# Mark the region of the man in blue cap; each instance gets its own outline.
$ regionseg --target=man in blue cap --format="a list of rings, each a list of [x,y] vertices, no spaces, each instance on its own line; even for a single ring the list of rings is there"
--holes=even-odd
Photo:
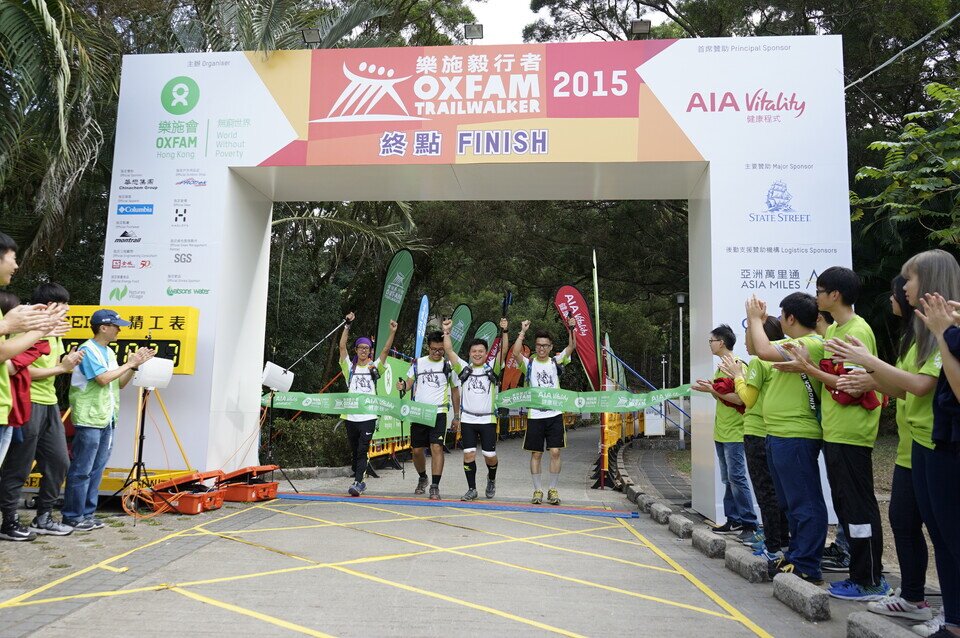
[[[69,398],[73,422],[76,430],[72,445],[73,459],[67,472],[66,487],[64,491],[63,522],[79,532],[101,528],[104,524],[93,517],[97,506],[100,479],[109,459],[112,448],[114,430],[119,415],[120,399],[119,392],[131,379],[136,369],[156,354],[151,348],[140,348],[121,365],[109,345],[117,340],[121,328],[132,325],[113,310],[103,308],[93,313],[90,324],[94,337],[81,345],[79,350],[84,355],[81,363],[73,370]]]

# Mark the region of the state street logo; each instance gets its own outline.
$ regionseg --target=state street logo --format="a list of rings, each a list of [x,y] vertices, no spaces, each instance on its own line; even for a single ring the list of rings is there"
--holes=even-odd
[[[766,198],[766,207],[769,212],[793,212],[793,208],[789,205],[793,198],[788,189],[786,184],[782,181],[775,181],[768,190]]]
[[[199,103],[200,93],[199,87],[193,79],[187,76],[178,76],[168,81],[164,86],[161,92],[161,104],[168,113],[178,116],[183,115],[191,111]]]
[[[397,90],[396,86],[413,76],[394,77],[395,70],[362,61],[358,66],[358,74],[351,71],[345,62],[342,66],[343,73],[348,82],[347,87],[343,90],[325,118],[310,120],[314,122],[360,122],[422,120],[426,118],[411,116]]]

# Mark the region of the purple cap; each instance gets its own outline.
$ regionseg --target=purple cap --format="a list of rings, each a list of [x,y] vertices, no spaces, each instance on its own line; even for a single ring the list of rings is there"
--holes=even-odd
[[[91,317],[91,325],[94,326],[104,325],[125,326],[130,326],[131,322],[122,319],[116,311],[109,309],[102,309],[93,313]]]
[[[372,340],[366,337],[360,337],[356,339],[354,346],[355,348],[361,345],[366,345],[372,348],[373,344]]]

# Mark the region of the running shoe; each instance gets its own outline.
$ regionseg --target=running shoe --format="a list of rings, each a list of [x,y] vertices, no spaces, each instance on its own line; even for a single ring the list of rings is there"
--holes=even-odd
[[[928,637],[932,636],[944,627],[945,623],[945,614],[942,608],[941,608],[940,612],[932,619],[920,624],[914,625],[910,628],[913,632],[921,636]]]
[[[765,537],[762,531],[753,528],[745,527],[743,531],[737,536],[737,540],[744,545],[751,546],[759,541],[760,542],[765,541]]]
[[[848,553],[843,549],[835,542],[831,542],[828,546],[824,548],[822,556],[825,558],[830,557],[837,557],[846,556]]]
[[[428,480],[425,476],[420,478],[419,476],[417,485],[415,489],[414,494],[418,495],[422,495],[426,492],[426,488],[428,484]]]
[[[881,578],[880,584],[876,586],[863,586],[856,583],[849,579],[832,583],[828,589],[829,596],[841,599],[865,602],[874,601],[879,601],[893,593],[891,588],[884,578]]]
[[[361,495],[365,490],[366,487],[365,482],[354,482],[347,491],[352,496],[356,497]]]
[[[477,500],[478,496],[478,491],[474,488],[469,488],[465,494],[461,497],[461,501],[470,501]]]
[[[850,556],[837,547],[837,550],[828,554],[826,549],[821,560],[821,567],[822,571],[830,573],[837,573],[848,572],[850,567]]]
[[[923,622],[932,620],[934,616],[932,610],[926,601],[921,601],[917,603],[912,603],[901,597],[901,591],[898,587],[891,595],[867,604],[867,610],[882,615],[909,619]]]
[[[441,500],[441,498],[438,485],[431,485],[429,489],[429,500]]]
[[[46,512],[34,518],[29,527],[29,531],[33,532],[39,535],[45,535],[64,536],[72,534],[74,529],[55,520],[50,512]]]
[[[561,501],[557,489],[553,488],[548,490],[547,499],[547,503],[553,505],[560,505]]]
[[[743,530],[742,524],[738,522],[733,522],[728,519],[723,525],[714,527],[712,531],[718,534],[735,534],[739,535]]]
[[[96,528],[95,523],[89,519],[80,519],[70,520],[64,519],[63,523],[73,528],[75,532],[88,532]]]
[[[84,519],[84,521],[89,522],[91,526],[90,529],[93,530],[105,528],[105,524],[98,518],[91,516]]]
[[[491,499],[495,496],[496,492],[496,482],[492,479],[488,479],[486,488],[485,493],[485,498]]]
[[[17,517],[9,520],[4,520],[0,528],[0,539],[17,542],[32,541],[36,539],[37,535],[22,525]]]
[[[820,578],[810,575],[798,570],[795,565],[790,562],[786,557],[781,554],[777,559],[768,563],[768,575],[772,578],[780,573],[789,574],[793,574],[805,581],[817,586],[823,585],[824,581]]]
[[[531,502],[533,504],[538,504],[536,505],[542,504],[543,500],[543,492],[540,490],[535,490],[532,497]]]
[[[754,551],[755,555],[757,551],[764,551],[767,549],[765,539],[762,539],[758,541],[751,544],[750,548]]]

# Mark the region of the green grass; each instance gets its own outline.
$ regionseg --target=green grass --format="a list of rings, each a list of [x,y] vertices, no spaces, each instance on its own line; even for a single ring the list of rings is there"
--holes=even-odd
[[[690,477],[692,472],[691,449],[689,448],[682,450],[671,450],[666,452],[668,463],[680,474],[688,478]]]

